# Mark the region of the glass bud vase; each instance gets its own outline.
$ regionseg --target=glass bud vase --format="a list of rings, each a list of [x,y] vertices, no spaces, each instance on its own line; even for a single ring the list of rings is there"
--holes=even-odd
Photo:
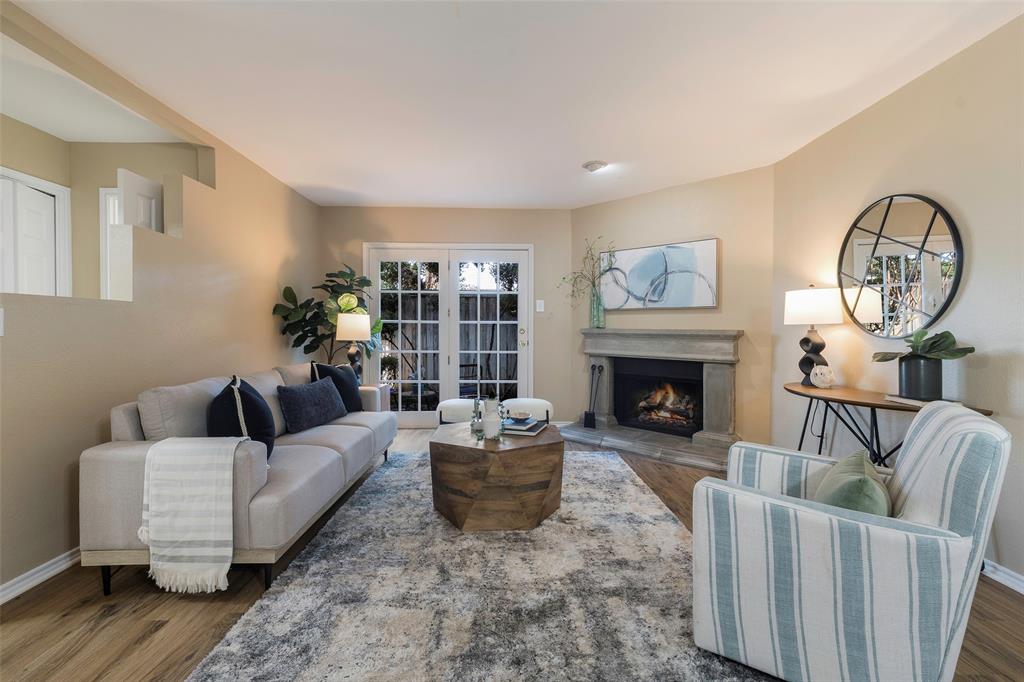
[[[601,329],[605,327],[605,310],[600,288],[599,286],[592,286],[590,294],[590,328]]]

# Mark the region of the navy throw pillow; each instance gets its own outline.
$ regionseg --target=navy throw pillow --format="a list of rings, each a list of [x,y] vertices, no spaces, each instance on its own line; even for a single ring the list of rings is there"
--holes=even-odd
[[[272,412],[266,401],[253,386],[233,375],[231,382],[210,402],[207,413],[207,432],[210,437],[235,437],[244,436],[265,444],[268,458],[273,450],[276,431]]]
[[[363,406],[359,390],[360,383],[352,367],[348,365],[334,366],[313,362],[311,362],[311,382],[327,378],[332,380],[342,398],[348,413],[363,411]]]
[[[327,378],[307,384],[285,385],[278,386],[278,394],[288,433],[297,433],[330,422],[347,414],[345,405],[333,382]]]

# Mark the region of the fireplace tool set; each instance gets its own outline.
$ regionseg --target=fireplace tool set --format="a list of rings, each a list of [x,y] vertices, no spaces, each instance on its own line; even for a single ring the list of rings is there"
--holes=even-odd
[[[595,363],[591,365],[590,380],[590,397],[588,405],[588,409],[584,414],[583,426],[587,428],[596,428],[596,418],[595,413],[597,397],[601,378],[604,369],[604,365],[599,365]]]

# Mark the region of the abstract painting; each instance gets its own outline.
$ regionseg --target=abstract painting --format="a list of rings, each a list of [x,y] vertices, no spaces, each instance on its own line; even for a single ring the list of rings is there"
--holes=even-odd
[[[609,310],[634,309],[709,308],[717,307],[718,295],[717,267],[718,261],[718,239],[713,238],[667,245],[618,250],[601,254],[604,273],[601,283],[601,291],[605,308]]]

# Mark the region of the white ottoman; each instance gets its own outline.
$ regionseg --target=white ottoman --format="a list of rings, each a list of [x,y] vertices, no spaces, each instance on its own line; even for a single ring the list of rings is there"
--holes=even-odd
[[[550,422],[553,415],[553,405],[547,400],[535,398],[512,398],[502,402],[503,407],[511,411],[525,411],[530,413],[537,421]]]
[[[441,401],[436,409],[440,424],[464,422],[472,421],[474,401],[472,399],[456,398]]]

